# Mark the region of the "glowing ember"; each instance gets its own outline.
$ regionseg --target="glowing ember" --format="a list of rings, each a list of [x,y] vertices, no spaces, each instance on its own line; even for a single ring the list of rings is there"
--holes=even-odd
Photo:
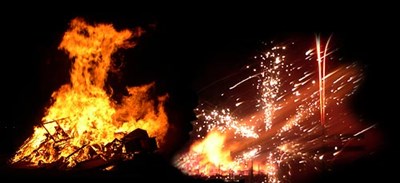
[[[350,114],[348,108],[343,104],[347,98],[355,92],[362,79],[361,69],[355,64],[341,65],[332,63],[331,70],[326,72],[325,61],[330,53],[328,49],[329,40],[326,44],[321,57],[320,41],[317,37],[317,49],[309,49],[305,53],[306,59],[299,59],[299,55],[305,55],[296,50],[289,52],[295,43],[275,46],[255,58],[257,65],[249,65],[236,76],[230,78],[231,88],[220,88],[216,86],[212,91],[222,90],[222,94],[218,94],[220,105],[215,106],[207,102],[201,104],[196,110],[198,114],[198,120],[194,122],[193,138],[194,142],[187,151],[177,156],[175,160],[176,166],[184,172],[190,175],[198,175],[206,177],[216,176],[221,179],[230,180],[235,180],[242,175],[253,176],[253,171],[265,176],[260,182],[282,182],[291,181],[291,177],[317,171],[325,167],[329,163],[351,159],[373,149],[374,144],[368,144],[360,140],[360,133],[367,137],[373,126],[366,127]],[[311,61],[318,61],[318,69]],[[361,146],[363,150],[353,150]]]
[[[60,161],[71,167],[94,156],[106,156],[107,149],[106,145],[112,142],[116,139],[120,139],[130,132],[138,128],[146,130],[150,136],[155,136],[158,143],[162,143],[168,128],[167,118],[163,107],[166,96],[159,97],[155,99],[149,96],[148,91],[154,84],[137,87],[128,87],[129,96],[124,96],[121,102],[113,101],[105,90],[105,82],[107,78],[107,74],[112,64],[112,55],[118,48],[130,48],[136,44],[129,39],[140,35],[127,30],[116,31],[111,24],[104,24],[90,25],[78,18],[71,21],[69,30],[65,34],[58,48],[65,50],[73,61],[70,77],[70,83],[64,85],[52,94],[53,103],[47,110],[41,126],[36,126],[33,135],[25,141],[12,159],[12,163],[21,162],[29,163],[33,166],[38,166],[43,163],[48,163]]]

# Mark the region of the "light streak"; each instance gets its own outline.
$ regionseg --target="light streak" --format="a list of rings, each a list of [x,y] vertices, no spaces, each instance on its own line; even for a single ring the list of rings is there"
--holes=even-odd
[[[329,37],[325,45],[325,47],[322,53],[323,56],[321,56],[321,43],[320,37],[318,34],[316,37],[316,51],[318,67],[319,84],[320,106],[320,112],[321,124],[324,125],[325,123],[325,117],[326,113],[325,110],[326,104],[325,93],[326,85],[325,81],[326,73],[326,58],[330,53],[327,52],[329,43],[332,35]]]

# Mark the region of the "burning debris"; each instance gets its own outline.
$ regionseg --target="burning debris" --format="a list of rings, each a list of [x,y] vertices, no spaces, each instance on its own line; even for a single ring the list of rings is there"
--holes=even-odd
[[[65,84],[52,94],[52,104],[46,111],[41,123],[35,127],[33,135],[25,141],[10,162],[17,167],[51,167],[64,170],[76,168],[81,169],[87,169],[95,167],[105,167],[112,162],[134,158],[135,154],[157,151],[158,146],[162,147],[164,137],[168,128],[168,122],[164,107],[167,96],[155,97],[149,94],[155,83],[137,87],[126,87],[129,95],[122,97],[121,101],[115,101],[111,98],[111,94],[105,91],[105,82],[113,61],[112,55],[118,48],[132,48],[135,44],[132,39],[139,36],[141,32],[135,33],[129,30],[116,31],[111,24],[99,24],[92,26],[81,19],[77,18],[71,21],[69,30],[65,33],[59,48],[69,53],[69,58],[73,60],[70,75],[70,83]]]
[[[14,163],[14,167],[54,168],[64,170],[70,169],[79,170],[97,168],[106,168],[117,162],[134,159],[135,155],[143,153],[153,153],[158,149],[156,141],[154,137],[150,138],[145,130],[138,128],[126,135],[121,140],[117,138],[104,146],[97,144],[85,144],[80,147],[76,147],[76,150],[67,156],[60,159],[54,162],[48,163],[41,161],[37,164],[32,164],[30,158],[38,156],[46,150],[46,145],[51,141],[54,149],[61,151],[68,146],[66,145],[70,139],[66,133],[59,124],[59,121],[69,121],[69,117],[61,119],[42,123],[42,128],[47,131],[45,140],[32,152],[32,156],[27,156]],[[79,161],[80,154],[84,153],[88,152],[88,159],[81,161]],[[49,129],[45,126],[52,123],[55,124],[53,132]],[[73,162],[76,166],[72,168],[68,167],[69,162]]]

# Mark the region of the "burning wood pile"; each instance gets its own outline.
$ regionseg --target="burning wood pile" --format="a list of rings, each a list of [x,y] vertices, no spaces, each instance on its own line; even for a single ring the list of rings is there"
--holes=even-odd
[[[105,167],[116,161],[133,159],[136,153],[154,152],[158,146],[162,147],[164,137],[168,129],[168,120],[164,108],[164,103],[167,99],[167,95],[156,97],[153,91],[154,82],[143,86],[126,87],[128,95],[117,101],[112,99],[113,90],[106,83],[108,73],[118,70],[111,62],[116,58],[111,55],[119,48],[129,48],[134,46],[133,38],[140,36],[141,31],[135,32],[128,30],[116,31],[111,24],[98,24],[91,26],[81,19],[77,18],[71,21],[69,30],[65,34],[58,48],[67,52],[72,62],[70,74],[70,83],[65,84],[52,94],[52,104],[46,111],[41,123],[34,128],[34,133],[22,145],[10,162],[16,167],[45,167],[65,170],[72,169],[85,169],[97,167]]]
[[[138,128],[127,134],[120,139],[116,138],[112,141],[104,146],[97,144],[85,144],[80,147],[75,147],[76,150],[67,156],[60,159],[54,162],[49,163],[45,163],[42,161],[37,165],[31,163],[32,157],[39,156],[41,152],[46,151],[46,145],[51,141],[54,149],[59,149],[60,151],[64,148],[68,147],[69,140],[71,139],[58,123],[61,121],[69,121],[69,118],[64,118],[62,119],[41,123],[41,127],[46,131],[46,139],[32,152],[31,156],[26,156],[13,164],[14,167],[19,168],[27,168],[31,167],[38,168],[51,168],[63,170],[73,169],[76,170],[81,170],[97,168],[99,169],[104,168],[111,167],[112,165],[121,161],[130,160],[134,159],[136,155],[144,153],[153,153],[158,149],[156,139],[153,137],[149,137],[148,133],[145,130]],[[75,157],[80,154],[86,153],[87,151],[88,153],[87,159],[83,160]],[[71,161],[76,165],[72,168],[67,167]],[[47,129],[49,124],[53,124],[54,130]]]

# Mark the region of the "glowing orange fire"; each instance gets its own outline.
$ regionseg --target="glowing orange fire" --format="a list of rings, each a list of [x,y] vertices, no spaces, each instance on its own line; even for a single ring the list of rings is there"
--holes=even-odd
[[[224,150],[225,136],[217,131],[213,131],[202,141],[193,144],[191,150],[197,154],[200,158],[199,166],[204,167],[201,171],[202,174],[205,174],[209,172],[219,173],[218,171],[222,170],[226,171],[227,170],[232,169],[232,161],[229,150]]]
[[[168,128],[168,120],[163,106],[167,96],[162,96],[155,99],[149,96],[148,91],[155,84],[153,83],[138,87],[127,87],[129,95],[123,97],[121,102],[113,101],[105,90],[105,81],[112,62],[112,54],[119,48],[131,48],[136,44],[129,39],[140,35],[140,33],[136,34],[129,30],[116,31],[111,24],[98,24],[94,26],[88,24],[79,17],[71,21],[69,30],[65,33],[59,48],[69,53],[69,57],[74,61],[70,74],[70,83],[64,85],[52,94],[53,103],[47,110],[45,115],[42,119],[43,125],[35,127],[33,135],[25,141],[12,159],[12,163],[22,161],[31,163],[35,166],[44,163],[49,163],[57,161],[64,161],[70,168],[78,162],[91,158],[89,151],[96,151],[96,155],[104,152],[104,146],[116,139],[120,139],[125,135],[138,128],[146,130],[150,136],[155,136],[158,144],[162,143]]]

